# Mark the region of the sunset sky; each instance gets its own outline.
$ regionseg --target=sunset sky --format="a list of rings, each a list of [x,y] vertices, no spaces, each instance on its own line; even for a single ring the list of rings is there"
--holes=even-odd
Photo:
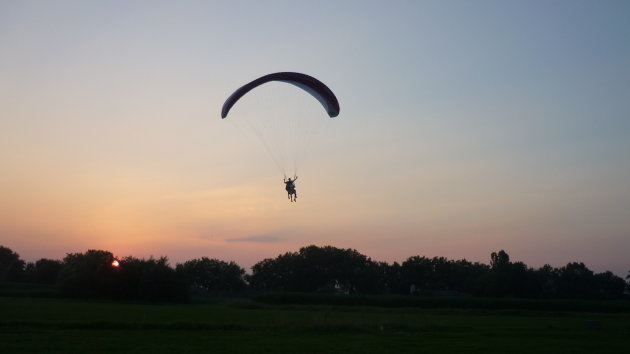
[[[235,261],[247,269],[257,261],[310,244],[352,248],[379,261],[400,262],[413,255],[438,256],[489,263],[489,253],[503,249],[514,259],[535,267],[581,261],[595,271],[610,270],[624,277],[630,269],[630,1],[624,1],[80,1],[0,1],[0,242],[28,260],[64,257],[66,253],[105,248],[119,256],[169,256],[172,264],[203,256]],[[297,203],[287,202],[281,175],[261,143],[233,121],[260,112],[260,117],[301,115],[323,123],[309,141],[307,157],[300,165]],[[262,75],[279,71],[297,71],[317,77],[335,92],[342,108],[338,118],[329,119],[317,101],[295,87],[281,83],[260,87],[258,99],[237,103],[227,120],[219,118],[223,101],[239,86]]]

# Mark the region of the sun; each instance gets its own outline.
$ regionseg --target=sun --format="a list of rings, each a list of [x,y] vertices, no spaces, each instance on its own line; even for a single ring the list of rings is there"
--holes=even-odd
[[[113,260],[111,264],[112,266],[116,268],[120,266],[120,262],[119,264],[118,260]]]

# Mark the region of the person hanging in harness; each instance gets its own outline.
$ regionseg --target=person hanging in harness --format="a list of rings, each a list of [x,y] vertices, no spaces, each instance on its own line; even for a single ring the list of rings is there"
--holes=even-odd
[[[288,194],[288,199],[292,200],[291,201],[291,202],[295,202],[297,198],[297,195],[295,187],[295,180],[297,180],[297,175],[296,177],[295,175],[293,180],[290,178],[286,179],[286,176],[284,180],[285,186],[285,188]]]

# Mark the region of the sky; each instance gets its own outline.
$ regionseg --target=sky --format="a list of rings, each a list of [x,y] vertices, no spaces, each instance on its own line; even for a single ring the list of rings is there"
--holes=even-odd
[[[416,255],[489,262],[490,252],[504,249],[512,259],[536,267],[548,264],[559,267],[578,260],[597,272],[610,270],[625,278],[630,266],[630,1],[316,1],[0,1],[0,243],[30,261],[94,249],[106,249],[118,256],[168,256],[173,264],[202,256],[236,262],[247,269],[260,260],[312,244],[352,248],[378,261],[399,262]],[[281,173],[266,150],[265,143],[238,124],[249,117],[265,121],[294,116],[317,125],[299,162],[298,203],[287,201]],[[318,78],[334,91],[341,105],[340,116],[331,120],[315,99],[294,86],[278,83],[263,85],[235,105],[227,120],[219,118],[223,102],[236,88],[260,76],[277,71],[298,71]]]

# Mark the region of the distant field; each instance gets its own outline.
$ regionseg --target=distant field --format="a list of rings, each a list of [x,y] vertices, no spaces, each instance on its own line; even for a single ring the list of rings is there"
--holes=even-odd
[[[630,313],[551,312],[547,311],[444,309],[365,307],[361,306],[266,304],[249,300],[229,300],[183,305],[157,305],[78,301],[50,298],[22,298],[0,297],[0,353],[170,353],[174,352],[269,353],[416,353],[420,352],[465,353],[617,353],[627,352],[630,329]],[[591,326],[601,324],[599,329],[588,328],[587,321]]]
[[[58,293],[57,288],[53,285],[36,284],[28,283],[24,283],[0,282],[0,297],[58,297]]]

